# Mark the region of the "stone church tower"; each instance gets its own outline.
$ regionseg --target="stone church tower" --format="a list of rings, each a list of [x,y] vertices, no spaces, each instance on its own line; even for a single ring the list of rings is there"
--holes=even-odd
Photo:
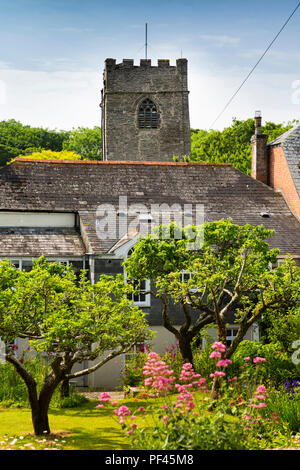
[[[173,156],[190,155],[190,131],[187,80],[187,59],[178,59],[175,66],[170,66],[169,60],[158,60],[157,66],[151,66],[151,60],[141,59],[139,66],[135,66],[133,60],[125,59],[118,65],[115,59],[105,59],[104,86],[102,92],[102,134],[103,160],[114,161],[173,161]]]

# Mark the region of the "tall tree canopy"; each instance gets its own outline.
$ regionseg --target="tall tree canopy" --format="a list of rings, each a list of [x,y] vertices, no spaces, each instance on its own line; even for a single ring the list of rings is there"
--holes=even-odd
[[[50,432],[48,417],[48,408],[54,391],[64,380],[83,376],[96,370],[113,358],[131,349],[134,344],[148,340],[151,336],[144,313],[132,304],[127,295],[128,289],[122,276],[115,278],[103,275],[95,285],[90,284],[83,272],[79,283],[71,268],[67,268],[56,263],[47,263],[45,258],[40,258],[30,272],[21,272],[7,262],[0,262],[0,336],[6,345],[5,358],[15,369],[27,386],[34,430],[37,435]],[[16,338],[27,338],[35,350],[49,354],[51,373],[45,377],[40,391],[38,393],[36,380],[16,355],[12,345]],[[73,366],[84,361],[94,361],[83,370],[72,372]]]
[[[171,227],[161,226],[150,235],[138,241],[131,256],[125,262],[125,268],[130,279],[152,279],[152,295],[159,299],[161,306],[162,321],[165,328],[175,335],[184,361],[193,363],[191,342],[203,327],[212,323],[216,325],[219,340],[226,345],[226,327],[228,323],[228,315],[234,313],[237,326],[237,333],[226,353],[226,359],[232,355],[250,327],[269,309],[287,310],[300,305],[300,269],[291,261],[270,269],[277,261],[279,250],[270,248],[266,240],[274,234],[271,230],[267,230],[261,225],[256,227],[249,225],[240,226],[233,223],[231,219],[205,223],[203,227],[193,227],[194,232],[204,232],[203,246],[198,250],[189,250],[191,241],[186,230],[182,230],[181,237],[177,237],[181,230],[171,224]],[[175,303],[182,309],[183,320],[180,325],[173,323]],[[165,233],[170,233],[170,238],[165,238]]]
[[[191,134],[191,161],[215,162],[230,163],[236,168],[245,173],[251,174],[251,138],[254,133],[254,119],[249,119],[244,121],[233,119],[232,125],[221,131],[209,130],[211,131],[192,129]],[[268,136],[268,143],[291,128],[296,121],[285,124],[276,124],[268,121],[262,128],[262,132]]]
[[[102,160],[101,135],[101,128],[96,126],[93,128],[80,127],[71,131],[70,132],[67,138],[63,143],[63,148],[67,150],[72,151],[81,155],[82,159],[89,160]]]
[[[33,150],[44,149],[51,150],[56,152],[62,150],[63,141],[68,137],[68,131],[61,131],[45,129],[40,127],[32,127],[28,125],[24,125],[13,119],[0,122],[0,166],[4,165],[13,158],[21,154],[28,153],[27,148],[30,154]]]

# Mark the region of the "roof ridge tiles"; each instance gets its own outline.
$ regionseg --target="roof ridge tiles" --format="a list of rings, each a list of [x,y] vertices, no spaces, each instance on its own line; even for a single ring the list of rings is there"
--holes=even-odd
[[[53,160],[39,159],[19,158],[15,158],[10,164],[27,163],[47,163],[60,165],[63,164],[74,164],[97,165],[137,165],[170,166],[230,166],[231,168],[232,164],[230,163],[226,163],[218,162],[214,163],[208,162],[173,162],[151,161],[110,161],[78,160]]]

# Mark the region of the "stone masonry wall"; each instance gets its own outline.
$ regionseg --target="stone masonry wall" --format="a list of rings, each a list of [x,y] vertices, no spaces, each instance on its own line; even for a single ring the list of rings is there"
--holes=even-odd
[[[174,155],[181,156],[190,154],[190,131],[187,80],[187,59],[178,59],[175,66],[170,66],[168,60],[159,60],[157,66],[151,66],[151,60],[140,60],[140,66],[135,66],[132,60],[125,60],[120,64],[116,64],[115,59],[107,59],[105,64],[104,79],[104,88],[102,94],[102,102],[103,154],[105,160],[142,161],[172,161]],[[157,129],[139,129],[137,117],[140,104],[146,97],[155,103],[159,114],[159,124]]]

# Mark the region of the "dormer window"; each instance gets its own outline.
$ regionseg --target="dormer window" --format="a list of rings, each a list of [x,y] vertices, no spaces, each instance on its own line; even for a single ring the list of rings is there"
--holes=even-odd
[[[151,100],[147,98],[147,99],[143,100],[143,101],[140,106],[138,112],[138,127],[141,129],[154,129],[158,128],[158,114],[156,106]]]

